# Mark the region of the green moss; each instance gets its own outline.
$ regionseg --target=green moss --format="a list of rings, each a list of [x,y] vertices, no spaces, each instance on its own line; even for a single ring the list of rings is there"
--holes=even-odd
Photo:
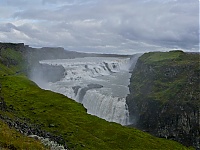
[[[38,124],[45,130],[62,136],[67,141],[67,145],[72,149],[115,149],[168,149],[187,149],[176,142],[157,138],[133,128],[124,127],[118,124],[114,123],[110,123],[104,120],[88,114],[81,104],[79,104],[72,100],[60,94],[53,93],[53,92],[40,89],[39,87],[25,77],[21,76],[8,76],[0,78],[2,86],[2,94],[8,106],[13,104],[15,112],[9,114],[14,117],[25,118],[29,118],[31,123]]]

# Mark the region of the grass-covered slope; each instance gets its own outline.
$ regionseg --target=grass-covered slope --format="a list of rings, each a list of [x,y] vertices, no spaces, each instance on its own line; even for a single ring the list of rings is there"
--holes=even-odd
[[[143,55],[138,61],[145,67],[150,67],[148,68],[140,68],[140,71],[135,75],[133,80],[137,81],[138,85],[134,81],[134,88],[139,89],[135,92],[139,94],[141,89],[145,87],[144,85],[150,86],[150,90],[147,89],[147,92],[151,92],[151,94],[146,96],[150,97],[163,103],[167,102],[173,99],[174,104],[176,102],[186,103],[188,102],[200,106],[200,98],[199,100],[200,93],[199,80],[200,68],[199,63],[200,59],[200,54],[187,54],[180,51],[172,51],[167,53],[163,52],[148,53]],[[148,74],[143,73],[144,69],[150,73]],[[143,80],[141,75],[148,77]]]
[[[138,128],[148,131],[153,134],[160,137],[164,137],[178,141],[188,146],[194,145],[197,149],[199,147],[200,133],[200,65],[199,67],[200,55],[197,53],[185,53],[181,51],[172,51],[170,52],[154,52],[146,53],[139,58],[131,78],[130,89],[130,94],[127,99],[130,114],[132,120]]]
[[[0,43],[0,77],[3,78],[6,76],[12,76],[23,73],[26,67],[25,62],[25,56],[23,44],[14,44],[10,43],[4,44],[5,43]],[[10,149],[14,150],[29,149],[39,149],[37,150],[47,149],[41,142],[37,141],[26,136],[22,134],[14,128],[10,128],[8,124],[6,124],[3,119],[2,121],[0,118],[0,149],[4,150],[8,150]],[[5,117],[6,116],[7,117],[8,115],[5,115],[6,113],[3,107],[7,107],[3,105],[4,99],[3,101],[2,85],[0,81],[0,115]]]
[[[63,95],[40,89],[37,85],[24,76],[19,74],[19,72],[23,71],[26,66],[24,67],[24,55],[23,51],[18,50],[16,45],[12,45],[7,44],[6,47],[1,48],[0,78],[1,90],[0,97],[1,95],[0,112],[1,118],[8,118],[13,120],[16,124],[25,123],[29,126],[34,126],[39,128],[35,130],[42,130],[61,137],[60,139],[65,139],[57,142],[66,143],[69,149],[89,149],[112,150],[123,149],[128,150],[139,149],[164,149],[168,150],[181,149],[187,149],[187,148],[176,142],[164,139],[157,138],[148,134],[133,128],[125,127],[115,123],[111,123],[97,117],[87,114],[85,108],[81,105]],[[1,135],[0,142],[0,149],[4,145],[11,145],[17,149],[43,149],[43,147],[39,148],[34,142],[29,142],[36,146],[27,148],[21,148],[20,144],[22,145],[31,139],[24,137],[24,141],[20,140],[20,143],[16,142],[17,137],[13,136],[9,138],[4,138]],[[0,122],[0,126],[2,124],[3,132],[5,128],[12,136],[15,131],[4,124]]]
[[[62,135],[70,149],[109,149],[107,150],[114,149],[114,150],[121,149],[167,149],[165,150],[174,149],[186,149],[181,145],[173,141],[169,141],[164,139],[160,139],[152,136],[148,134],[132,128],[127,128],[115,123],[110,123],[104,120],[91,115],[88,115],[82,105],[60,94],[57,94],[50,91],[46,91],[41,89],[36,85],[25,77],[21,76],[8,76],[0,78],[2,86],[2,95],[5,101],[8,106],[12,105],[12,111],[6,113],[9,117],[25,118],[29,118],[29,123],[33,124],[37,124],[41,126],[41,128],[57,135]]]
[[[25,47],[24,49],[23,44],[14,44],[10,43],[4,44],[0,43],[0,74],[1,76],[6,75],[10,75],[19,74],[25,71],[27,67],[26,66],[25,61],[26,63],[25,57],[26,59]]]

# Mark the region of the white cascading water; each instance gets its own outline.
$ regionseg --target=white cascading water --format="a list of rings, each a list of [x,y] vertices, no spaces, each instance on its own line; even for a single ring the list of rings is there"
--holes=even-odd
[[[78,102],[83,104],[89,114],[95,115],[108,121],[113,122],[119,123],[123,125],[129,125],[129,114],[126,102],[126,97],[129,92],[128,86],[130,81],[130,76],[129,69],[131,66],[130,62],[130,58],[103,57],[86,57],[84,58],[67,59],[55,60],[48,60],[40,61],[41,64],[46,64],[55,66],[62,65],[65,69],[65,73],[64,78],[57,82],[53,83],[48,83],[49,90],[66,95],[68,97],[73,99]]]

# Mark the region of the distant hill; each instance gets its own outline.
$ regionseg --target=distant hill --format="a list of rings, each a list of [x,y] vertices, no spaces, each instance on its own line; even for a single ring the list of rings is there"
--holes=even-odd
[[[28,46],[26,46],[27,54],[29,61],[36,61],[50,59],[69,59],[83,57],[130,57],[130,55],[126,55],[108,54],[102,54],[88,53],[84,53],[72,51],[65,50],[64,48],[60,47],[48,47],[36,48],[32,48]]]

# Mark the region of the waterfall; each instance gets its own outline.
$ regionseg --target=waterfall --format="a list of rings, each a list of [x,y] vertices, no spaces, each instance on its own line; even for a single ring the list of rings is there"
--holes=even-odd
[[[137,58],[126,58],[108,57],[86,57],[84,58],[67,59],[53,60],[48,60],[40,61],[40,64],[52,65],[53,66],[58,66],[62,65],[65,69],[64,76],[60,81],[52,83],[48,83],[48,89],[58,93],[64,94],[68,97],[73,99],[78,102],[83,104],[89,114],[95,115],[108,121],[113,122],[119,123],[123,125],[129,125],[129,114],[126,102],[126,97],[129,92],[128,86],[130,81],[131,74],[129,73],[132,63],[133,59],[137,62]]]

